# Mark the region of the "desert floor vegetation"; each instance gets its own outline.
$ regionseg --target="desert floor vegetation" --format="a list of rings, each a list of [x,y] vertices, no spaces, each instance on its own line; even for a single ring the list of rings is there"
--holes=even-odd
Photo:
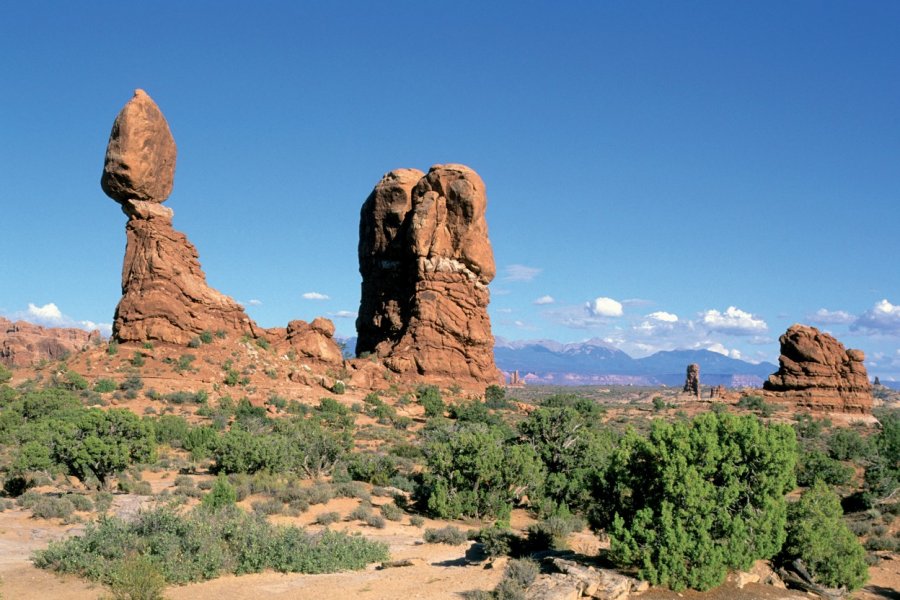
[[[868,567],[897,554],[900,505],[900,412],[882,408],[878,426],[855,424],[843,428],[808,413],[788,414],[749,400],[732,404],[683,405],[660,390],[546,391],[512,399],[497,385],[478,395],[429,387],[355,395],[355,390],[311,401],[270,395],[263,401],[194,392],[160,394],[150,402],[177,409],[136,414],[130,410],[126,393],[142,393],[130,374],[126,391],[106,378],[83,382],[66,375],[0,387],[0,472],[4,486],[0,510],[24,509],[34,518],[83,528],[33,553],[33,563],[40,568],[75,575],[106,585],[114,597],[135,598],[139,588],[161,595],[167,586],[263,571],[319,573],[361,569],[392,558],[380,531],[395,527],[424,544],[471,547],[490,560],[511,559],[498,588],[480,597],[504,597],[524,588],[537,576],[535,554],[572,551],[572,536],[594,534],[609,542],[594,558],[664,588],[708,590],[722,583],[729,571],[744,570],[761,558],[789,571],[801,564],[821,587],[854,590],[865,584]],[[134,511],[111,511],[126,498],[135,500]],[[97,400],[118,393],[122,402],[113,408]],[[525,525],[511,520],[524,511],[529,515]]]

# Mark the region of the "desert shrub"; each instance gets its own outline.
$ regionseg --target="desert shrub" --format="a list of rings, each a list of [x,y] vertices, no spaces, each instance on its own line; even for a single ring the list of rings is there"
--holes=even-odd
[[[119,349],[119,343],[114,339],[109,341],[107,348],[107,355],[113,356],[117,354]]]
[[[558,393],[545,398],[541,403],[541,407],[546,408],[571,408],[578,412],[584,419],[590,422],[594,422],[600,420],[605,410],[593,400],[571,393]]]
[[[380,515],[375,514],[370,512],[364,517],[363,521],[369,526],[380,529],[384,528],[386,524],[385,518]]]
[[[763,416],[770,416],[775,412],[775,407],[765,402],[762,396],[755,395],[747,395],[740,398],[736,406],[749,410],[756,411]]]
[[[389,485],[391,478],[399,472],[396,460],[390,455],[353,453],[347,461],[347,472],[354,481],[363,481],[375,485],[384,486]]]
[[[275,515],[283,513],[284,506],[281,502],[275,499],[268,499],[266,500],[254,501],[252,504],[253,511],[261,515]]]
[[[11,380],[12,376],[12,371],[4,365],[0,364],[0,384],[6,384]]]
[[[132,366],[137,367],[142,367],[145,363],[144,355],[139,351],[135,351],[132,358],[130,362]]]
[[[188,341],[187,346],[192,349],[196,349],[200,347],[202,345],[202,341],[200,337],[195,337]]]
[[[30,507],[34,518],[45,519],[57,518],[62,519],[68,519],[76,509],[73,502],[66,497],[42,496]]]
[[[450,433],[446,440],[438,438],[426,443],[427,470],[422,477],[422,484],[416,494],[430,512],[442,518],[476,517],[506,517],[520,497],[541,491],[544,478],[544,469],[534,449],[530,445],[510,442],[499,429],[477,423],[465,425],[458,430]]]
[[[671,423],[654,420],[647,438],[629,430],[612,455],[609,468],[595,494],[594,525],[607,528],[611,539],[611,555],[619,564],[637,566],[640,578],[678,590],[688,587],[704,590],[720,584],[729,569],[747,569],[755,559],[772,557],[780,550],[785,536],[786,504],[783,496],[794,487],[794,468],[798,452],[794,429],[784,425],[764,425],[751,415],[737,416],[709,412],[690,420]]]
[[[592,503],[592,490],[608,463],[616,441],[615,435],[609,430],[601,428],[597,425],[599,421],[590,417],[591,411],[580,411],[571,404],[557,407],[544,406],[534,411],[519,427],[523,440],[536,450],[547,471],[544,487],[538,493],[549,502],[544,502],[552,511],[552,506],[562,505],[581,510],[585,509]]]
[[[332,485],[333,494],[337,497],[356,498],[367,502],[371,502],[371,495],[365,485],[357,481],[351,481]]]
[[[652,403],[654,411],[660,411],[664,410],[668,408],[668,404],[664,401],[662,397],[657,396],[652,399]]]
[[[476,539],[481,544],[484,551],[487,556],[493,558],[510,554],[513,548],[519,541],[518,537],[510,528],[496,525],[484,528],[479,531]]]
[[[443,415],[445,410],[445,406],[438,387],[433,385],[422,385],[417,388],[416,395],[417,399],[422,405],[425,411],[425,416],[430,418]]]
[[[75,409],[53,422],[52,455],[54,460],[83,483],[91,476],[104,486],[109,475],[123,470],[135,462],[146,462],[152,459],[155,453],[155,442],[151,427],[131,412],[123,409],[100,410],[96,409]]]
[[[388,560],[387,546],[359,537],[326,530],[315,536],[295,527],[274,527],[261,517],[250,515],[235,507],[224,508],[214,511],[201,507],[181,516],[170,508],[158,508],[143,512],[131,523],[107,516],[87,525],[83,535],[51,543],[47,549],[36,553],[33,559],[37,567],[75,574],[110,585],[122,560],[130,556],[143,555],[153,562],[168,583],[180,584],[214,578],[224,572],[237,574],[255,572],[269,568],[282,572],[322,573],[361,568],[372,562]]]
[[[182,416],[176,415],[162,415],[157,420],[152,421],[156,442],[162,444],[168,444],[174,447],[181,447],[188,436],[191,428],[187,421]]]
[[[100,393],[108,393],[112,392],[116,390],[118,386],[114,380],[108,379],[98,379],[93,388],[95,392]]]
[[[841,461],[852,460],[856,460],[866,456],[869,449],[868,444],[858,431],[851,429],[836,429],[829,437],[827,443],[828,455],[833,459]]]
[[[410,525],[421,528],[425,523],[425,518],[419,515],[412,515],[410,518]]]
[[[381,506],[380,509],[381,515],[386,519],[393,521],[400,521],[404,514],[401,508],[400,508],[394,503],[389,503]]]
[[[450,417],[461,422],[478,422],[496,426],[500,426],[504,423],[501,418],[491,413],[485,404],[477,400],[463,401],[449,405],[448,412]]]
[[[825,453],[817,449],[812,449],[801,453],[797,469],[797,484],[806,487],[812,486],[815,481],[820,480],[834,486],[847,485],[851,480],[855,471],[852,467],[830,457]]]
[[[208,394],[204,389],[196,392],[184,391],[173,392],[162,396],[162,399],[173,404],[205,404],[208,399]]]
[[[865,471],[865,494],[869,502],[873,503],[879,499],[895,496],[900,486],[900,410],[895,409],[878,415],[882,428],[872,441],[872,448],[874,452]]]
[[[331,392],[337,395],[341,395],[345,393],[346,389],[346,384],[340,380],[336,380],[330,388]]]
[[[500,386],[494,384],[486,387],[484,397],[484,405],[488,408],[498,410],[509,408],[509,402],[506,397],[506,390]]]
[[[213,333],[205,329],[199,336],[200,341],[205,344],[209,344],[213,342]],[[224,337],[224,331],[218,331],[217,334],[221,333],[220,337]]]
[[[786,564],[796,559],[800,559],[817,582],[831,588],[845,587],[850,590],[859,589],[865,582],[868,576],[864,549],[842,519],[840,500],[827,484],[818,481],[797,500],[788,506],[787,538],[778,560]]]
[[[339,521],[340,517],[339,513],[332,511],[328,512],[324,512],[317,515],[314,522],[320,525],[326,526]]]
[[[66,498],[70,500],[75,510],[84,512],[93,510],[94,504],[88,496],[80,494],[67,494]]]
[[[133,374],[126,377],[119,385],[119,390],[123,391],[128,399],[133,399],[137,397],[137,392],[143,388],[143,382],[140,376],[135,374]]]
[[[439,529],[430,528],[425,530],[423,538],[426,543],[454,545],[455,546],[465,544],[468,540],[466,533],[454,526],[447,526]]]
[[[145,555],[131,555],[114,566],[110,576],[109,585],[113,600],[162,600],[166,582],[164,577],[152,559]]]
[[[529,527],[528,532],[528,545],[536,551],[548,549],[561,550],[567,549],[567,537],[571,534],[582,530],[586,525],[583,519],[575,515],[563,512],[548,517]]]
[[[532,584],[540,573],[539,565],[533,560],[529,559],[514,559],[509,561],[505,570],[503,578],[493,592],[493,597],[499,600],[524,600],[526,591]]]

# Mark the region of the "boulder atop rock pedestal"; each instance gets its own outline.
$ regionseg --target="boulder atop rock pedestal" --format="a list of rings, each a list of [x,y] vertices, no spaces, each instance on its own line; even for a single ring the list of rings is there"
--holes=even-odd
[[[387,174],[368,197],[361,212],[359,256],[362,279],[362,296],[358,320],[357,354],[374,353],[394,372],[417,374],[425,377],[497,382],[501,378],[493,358],[493,341],[487,309],[489,301],[488,285],[495,275],[495,266],[485,218],[486,198],[484,183],[472,169],[458,164],[434,165],[426,175],[411,169],[398,170]]]
[[[781,346],[780,367],[764,384],[764,389],[772,399],[792,402],[800,406],[821,411],[855,413],[870,413],[872,406],[871,388],[864,364],[865,355],[861,350],[847,349],[835,338],[813,327],[794,324],[779,339]]]
[[[111,198],[119,202],[134,200],[161,203],[167,199],[173,187],[177,149],[166,120],[157,106],[147,93],[139,89],[116,117],[109,139],[101,182],[102,189]]]
[[[81,351],[93,344],[100,344],[102,340],[99,331],[90,332],[75,328],[61,328],[45,327],[22,321],[12,322],[0,316],[0,364],[16,367],[29,367],[46,360],[61,360],[73,353]]]
[[[116,118],[109,140],[101,185],[105,193],[118,202],[129,219],[126,228],[127,243],[122,275],[122,297],[116,309],[113,326],[113,338],[122,342],[155,341],[184,344],[205,331],[254,336],[257,328],[237,302],[208,286],[195,248],[184,235],[174,230],[172,224],[173,211],[161,205],[172,190],[177,148],[164,116],[150,97],[139,89]]]

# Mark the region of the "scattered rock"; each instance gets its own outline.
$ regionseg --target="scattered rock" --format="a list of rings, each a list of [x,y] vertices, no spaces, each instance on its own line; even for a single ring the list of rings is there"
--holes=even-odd
[[[27,367],[35,365],[45,360],[54,361],[63,359],[71,354],[85,349],[93,344],[100,344],[102,340],[99,330],[90,332],[75,328],[48,328],[23,321],[12,322],[0,316],[0,363],[13,367]]]
[[[118,115],[113,125],[107,149],[101,183],[104,192],[118,202],[141,201],[160,203],[166,200],[172,191],[177,149],[166,120],[157,106],[147,93],[139,88]]]
[[[375,353],[394,372],[492,382],[501,381],[493,356],[493,341],[487,309],[489,301],[488,285],[496,273],[485,217],[486,199],[484,183],[474,171],[462,165],[436,165],[422,178],[416,170],[398,170],[387,174],[369,196],[361,212],[359,256],[363,292],[357,324],[359,335],[356,354]]]
[[[390,561],[382,562],[378,567],[379,570],[404,567],[428,565],[428,564],[424,559],[417,557],[409,558]]]
[[[604,600],[624,600],[632,593],[639,593],[649,589],[649,584],[607,569],[600,569],[560,557],[549,556],[544,560],[560,572],[547,575],[541,575],[527,591],[526,598],[537,600],[546,600],[558,598],[579,598],[583,596]],[[572,590],[577,595],[571,596]]]
[[[852,413],[870,413],[872,406],[871,388],[864,364],[865,355],[861,350],[845,349],[843,345],[832,336],[813,327],[794,324],[779,339],[781,346],[780,369],[768,378],[763,387],[769,397],[775,400],[791,402],[799,406],[821,411]]]

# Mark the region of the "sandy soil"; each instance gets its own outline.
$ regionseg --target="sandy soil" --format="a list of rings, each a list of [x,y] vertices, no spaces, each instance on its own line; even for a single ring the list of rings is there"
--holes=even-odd
[[[411,526],[405,516],[401,522],[389,522],[384,529],[376,529],[357,522],[342,521],[332,526],[388,543],[393,560],[411,559],[413,566],[379,569],[374,564],[364,571],[319,575],[284,574],[271,572],[240,576],[225,576],[212,581],[168,588],[164,596],[171,600],[255,600],[261,598],[306,599],[357,598],[377,600],[410,599],[461,599],[464,591],[493,588],[502,577],[502,561],[494,567],[480,557],[469,544],[457,547],[422,543],[423,529]],[[0,592],[5,600],[24,599],[94,600],[107,594],[105,589],[74,577],[61,577],[34,567],[29,560],[33,551],[45,547],[52,540],[79,533],[82,525],[63,525],[59,521],[32,519],[28,510],[15,509],[0,513]],[[809,597],[802,593],[753,584],[739,590],[732,582],[706,593],[686,591],[680,594],[661,589],[652,589],[640,596],[647,600],[747,600],[757,598],[770,600]],[[888,553],[878,566],[870,569],[870,584],[854,597],[863,600],[900,599],[900,559]],[[313,531],[319,527],[311,524],[318,513],[333,511],[346,515],[360,503],[356,499],[337,498],[326,504],[315,506],[298,518],[276,517],[277,521],[306,525]],[[117,495],[112,510],[121,515],[133,514],[145,499],[139,496]],[[592,536],[583,533],[575,542],[582,551],[595,551],[602,545]],[[525,526],[530,520],[523,514],[514,514],[514,525]],[[426,521],[424,527],[445,526],[446,522]],[[376,506],[387,499],[373,498]],[[467,524],[457,523],[464,530]]]

